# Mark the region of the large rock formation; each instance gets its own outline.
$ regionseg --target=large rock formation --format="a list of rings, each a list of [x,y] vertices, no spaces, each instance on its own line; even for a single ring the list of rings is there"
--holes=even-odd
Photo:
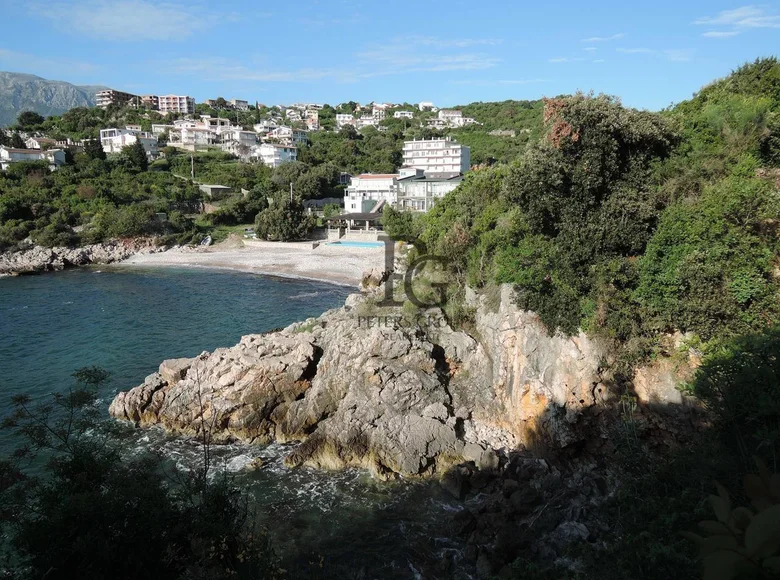
[[[495,451],[542,444],[562,449],[583,437],[577,426],[585,412],[607,398],[607,388],[601,376],[605,350],[583,334],[574,337],[550,336],[534,314],[518,310],[513,303],[511,287],[505,286],[496,296],[475,298],[476,322],[474,336],[451,328],[438,310],[428,310],[411,323],[397,312],[378,311],[362,297],[351,295],[345,307],[270,334],[245,336],[236,347],[219,349],[190,360],[166,361],[144,384],[116,397],[110,408],[111,415],[142,427],[157,423],[173,433],[210,438],[214,441],[297,442],[287,459],[288,466],[308,465],[323,468],[364,467],[380,477],[442,475],[452,464],[467,460],[488,471],[500,465]]]
[[[0,254],[0,275],[19,275],[61,270],[69,267],[93,264],[108,264],[124,260],[135,254],[143,254],[160,252],[166,249],[157,245],[154,240],[141,238],[117,240],[76,248],[60,247],[48,248],[40,246],[35,246],[15,252],[8,252]]]

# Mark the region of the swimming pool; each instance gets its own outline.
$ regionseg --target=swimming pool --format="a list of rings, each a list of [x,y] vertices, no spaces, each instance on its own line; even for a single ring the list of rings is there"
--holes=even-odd
[[[327,245],[332,245],[348,247],[380,248],[384,246],[384,242],[364,241],[353,241],[346,240],[342,241],[329,242]]]

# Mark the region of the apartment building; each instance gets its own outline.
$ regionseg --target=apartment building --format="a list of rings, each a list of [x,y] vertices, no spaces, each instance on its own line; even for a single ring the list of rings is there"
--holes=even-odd
[[[159,97],[156,95],[145,95],[141,97],[141,103],[145,108],[153,110],[159,110]]]
[[[426,212],[431,209],[436,202],[450,192],[457,188],[463,180],[463,175],[459,173],[425,173],[422,169],[402,168],[396,183],[396,194],[394,202],[394,206],[399,209],[422,212]]]
[[[159,111],[162,113],[170,113],[193,114],[195,111],[195,100],[193,97],[182,95],[162,95],[158,97],[159,103]]]
[[[96,102],[97,106],[104,109],[111,105],[125,106],[129,104],[137,106],[141,101],[141,97],[137,95],[111,89],[96,92]]]
[[[352,177],[348,186],[345,191],[344,205],[346,213],[353,213],[370,212],[378,202],[383,201],[391,205],[395,203],[396,197],[396,180],[400,174],[363,174]]]
[[[470,148],[448,138],[438,139],[406,141],[403,148],[403,166],[423,170],[424,174],[433,173],[466,173],[470,168]]]
[[[127,127],[123,129],[115,128],[102,129],[100,132],[100,141],[104,152],[108,154],[121,152],[123,148],[134,144],[138,141],[141,142],[148,157],[155,158],[159,155],[157,138],[151,134],[133,128]]]
[[[266,138],[284,144],[291,146],[306,142],[308,139],[308,135],[306,131],[285,126],[279,126],[267,134]]]
[[[231,99],[229,102],[233,109],[241,111],[249,111],[249,105],[248,101],[239,99]]]
[[[414,115],[413,111],[397,111],[393,113],[393,118],[398,119],[413,119]]]
[[[53,171],[66,163],[66,159],[65,152],[60,149],[38,150],[18,149],[2,146],[0,146],[0,170],[4,171],[8,169],[12,164],[20,162],[37,162],[42,161],[48,163],[49,170]]]
[[[297,148],[293,146],[283,145],[271,143],[264,143],[254,147],[251,155],[274,169],[284,163],[297,160]]]

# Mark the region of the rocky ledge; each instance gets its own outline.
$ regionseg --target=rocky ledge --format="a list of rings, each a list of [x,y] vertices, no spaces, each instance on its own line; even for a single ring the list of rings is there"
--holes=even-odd
[[[455,464],[467,462],[486,472],[502,466],[511,450],[529,448],[564,449],[594,443],[602,446],[607,438],[592,435],[612,390],[602,368],[608,357],[603,347],[583,334],[574,337],[550,336],[534,314],[518,310],[512,300],[512,289],[505,285],[493,298],[472,296],[476,317],[472,333],[452,329],[438,310],[425,311],[415,322],[375,308],[361,294],[349,297],[345,306],[270,334],[244,336],[236,346],[203,353],[196,358],[165,361],[142,385],[117,395],[110,407],[110,414],[141,427],[160,425],[172,433],[209,438],[215,442],[241,441],[253,443],[296,442],[286,460],[289,466],[307,465],[322,468],[362,467],[381,478],[442,475]],[[643,369],[640,402],[684,407],[671,368]]]
[[[166,248],[157,245],[154,239],[142,238],[114,240],[98,244],[89,245],[78,248],[58,247],[50,248],[35,246],[14,252],[8,252],[0,254],[0,276],[7,275],[22,275],[61,270],[71,267],[93,264],[107,264],[121,261],[137,254],[145,254],[163,252]]]

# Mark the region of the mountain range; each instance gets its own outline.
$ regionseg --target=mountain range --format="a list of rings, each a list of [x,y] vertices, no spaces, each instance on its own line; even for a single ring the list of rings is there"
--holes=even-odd
[[[49,80],[30,74],[0,71],[0,126],[7,126],[13,124],[20,112],[28,110],[34,111],[46,116],[60,114],[74,107],[89,107],[95,105],[95,93],[107,87],[97,86],[80,86],[62,81]]]

